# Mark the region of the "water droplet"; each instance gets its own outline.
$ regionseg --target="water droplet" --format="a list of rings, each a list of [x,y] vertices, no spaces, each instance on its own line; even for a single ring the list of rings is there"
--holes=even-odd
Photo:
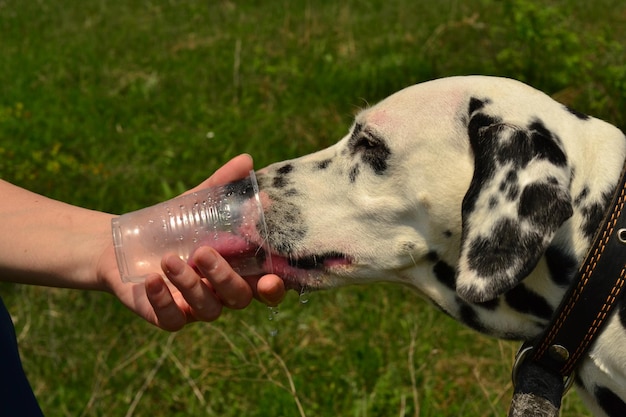
[[[268,315],[268,319],[271,321],[273,321],[276,316],[278,315],[279,311],[278,307],[275,307],[267,306],[269,314]]]
[[[273,322],[276,317],[277,317],[278,313],[279,312],[278,307],[272,307],[268,306],[268,320],[272,322]],[[278,333],[278,329],[273,326],[269,329],[268,333],[270,337],[275,337]],[[274,324],[276,324],[275,321]]]
[[[299,297],[299,301],[301,304],[305,304],[308,303],[310,294],[307,289],[307,288],[303,286],[300,292]]]

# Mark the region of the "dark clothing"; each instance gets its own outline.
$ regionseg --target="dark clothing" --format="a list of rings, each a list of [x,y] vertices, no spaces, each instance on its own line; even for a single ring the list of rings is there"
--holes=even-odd
[[[29,383],[23,370],[18,350],[16,334],[11,318],[1,298],[0,299],[0,416],[5,417],[43,417],[43,414],[39,406]]]

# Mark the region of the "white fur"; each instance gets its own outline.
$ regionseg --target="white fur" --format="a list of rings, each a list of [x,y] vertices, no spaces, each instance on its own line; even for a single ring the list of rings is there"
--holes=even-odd
[[[534,161],[519,179],[523,186],[527,174],[532,182],[541,176],[556,176],[573,199],[587,186],[590,200],[598,200],[617,180],[626,156],[626,139],[618,129],[598,119],[581,120],[544,94],[520,82],[501,78],[471,76],[441,79],[406,88],[358,114],[350,132],[334,146],[310,155],[273,165],[261,171],[261,177],[273,178],[281,167],[290,164],[294,170],[288,174],[289,186],[298,192],[289,197],[280,196],[280,190],[263,187],[276,212],[292,210],[281,206],[287,201],[299,210],[298,219],[307,228],[303,236],[289,241],[291,251],[282,255],[292,258],[332,252],[346,254],[351,262],[304,273],[283,270],[286,279],[311,288],[321,288],[376,281],[392,281],[408,284],[452,316],[459,317],[462,306],[456,293],[441,283],[433,273],[433,263],[428,254],[436,252],[441,260],[458,270],[457,285],[473,285],[480,293],[487,284],[484,277],[474,276],[461,253],[463,226],[460,209],[474,172],[474,155],[468,139],[468,103],[471,96],[486,101],[484,112],[503,120],[503,130],[524,128],[537,117],[559,137],[568,162],[567,169],[557,169],[544,161]],[[626,400],[626,332],[617,317],[613,317],[580,369],[581,378],[587,387],[599,382]],[[511,308],[503,300],[496,310],[476,309],[477,316],[485,327],[485,332],[497,336],[517,335],[524,339],[537,336],[545,322]],[[383,140],[391,151],[385,172],[379,175],[348,151],[352,130],[357,124]],[[581,232],[585,214],[575,209],[573,215],[546,241],[581,262],[591,242]],[[535,269],[523,281],[528,288],[542,295],[554,309],[566,290],[552,283],[544,259],[540,259]],[[478,198],[476,214],[468,222],[465,242],[476,236],[490,236],[495,219],[486,208],[477,214],[490,197],[486,192]],[[515,203],[501,201],[498,218],[518,218]],[[357,163],[361,167],[355,181],[350,181],[349,172]],[[594,412],[603,415],[593,402],[593,395],[583,394]],[[493,182],[494,191],[505,173],[504,166]],[[331,161],[325,169],[315,168],[323,160]]]

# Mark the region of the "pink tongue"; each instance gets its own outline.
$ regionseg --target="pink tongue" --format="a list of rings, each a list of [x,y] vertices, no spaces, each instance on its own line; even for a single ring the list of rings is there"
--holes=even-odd
[[[341,257],[337,257],[339,258],[329,258],[324,261],[324,266],[328,268],[330,268],[340,266],[349,265],[350,263],[347,258]]]
[[[214,239],[200,241],[200,245],[207,245],[212,247],[217,250],[228,263],[240,274],[257,274],[263,272],[263,259],[256,257],[264,252],[259,250],[259,247],[240,236],[225,232],[219,232]],[[191,266],[194,267],[193,263],[189,262]]]
[[[256,251],[257,247],[240,236],[225,232],[220,232],[215,238],[215,239],[211,241],[201,242],[211,246],[217,250],[223,257],[242,256],[250,252]]]

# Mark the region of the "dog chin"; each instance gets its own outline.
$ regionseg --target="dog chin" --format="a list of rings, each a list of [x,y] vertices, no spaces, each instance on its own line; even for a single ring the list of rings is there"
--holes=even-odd
[[[272,255],[273,272],[282,278],[287,289],[292,289],[299,292],[303,290],[319,290],[333,287],[332,278],[333,273],[345,268],[353,263],[348,257],[342,254],[336,253],[330,253],[321,255],[312,255],[304,257],[295,257],[291,256],[287,257],[280,255]]]

